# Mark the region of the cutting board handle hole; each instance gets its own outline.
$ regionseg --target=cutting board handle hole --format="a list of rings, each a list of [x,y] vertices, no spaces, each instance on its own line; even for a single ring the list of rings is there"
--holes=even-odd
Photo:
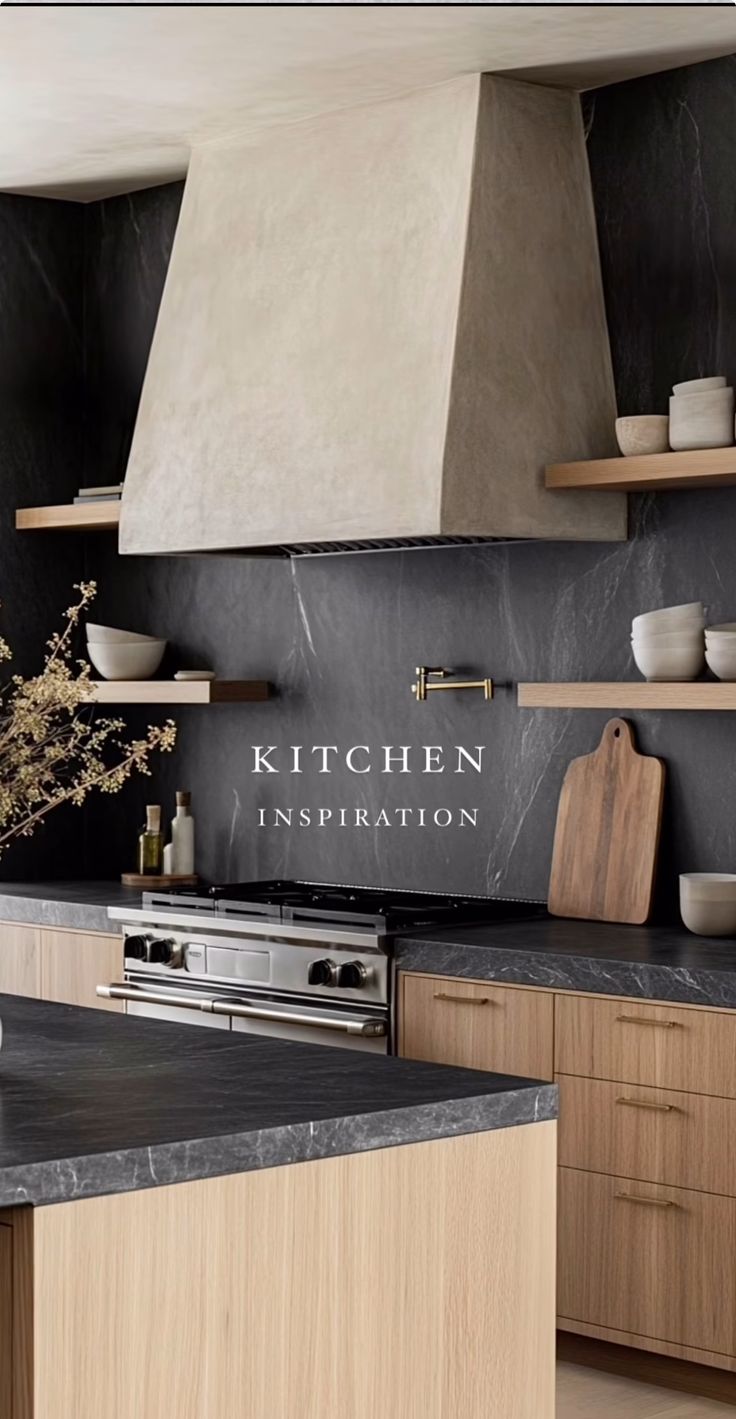
[[[621,729],[618,727],[614,729],[614,737],[616,738],[620,737]]]

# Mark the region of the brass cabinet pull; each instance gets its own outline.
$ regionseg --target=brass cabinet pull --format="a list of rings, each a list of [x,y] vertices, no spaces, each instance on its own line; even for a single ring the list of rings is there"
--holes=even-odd
[[[617,1022],[638,1025],[645,1025],[670,1029],[673,1028],[681,1027],[681,1022],[673,1020],[663,1020],[645,1017],[635,1017],[627,1015],[620,1015],[616,1017]]]
[[[634,1203],[639,1203],[667,1209],[679,1207],[681,1205],[672,1200],[655,1198],[637,1194],[633,1194],[621,1191],[617,1191],[614,1195],[617,1200],[623,1200]]]
[[[679,1111],[676,1106],[670,1104],[640,1099],[624,1096],[619,1096],[616,1100],[617,1105],[618,1104],[664,1112]]]
[[[468,997],[456,995],[444,992],[436,992],[433,999],[442,1001],[479,1006],[485,1005],[491,1003],[489,997]]]

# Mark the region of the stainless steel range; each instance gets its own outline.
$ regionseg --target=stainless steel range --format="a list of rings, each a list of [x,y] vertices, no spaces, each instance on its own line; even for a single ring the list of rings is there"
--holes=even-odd
[[[109,908],[108,917],[122,923],[125,945],[125,980],[98,986],[99,996],[127,1001],[127,1013],[385,1053],[393,1049],[393,940],[397,933],[475,922],[505,920],[538,914],[540,907],[532,903],[355,888],[291,881],[274,881],[144,894],[140,907]]]

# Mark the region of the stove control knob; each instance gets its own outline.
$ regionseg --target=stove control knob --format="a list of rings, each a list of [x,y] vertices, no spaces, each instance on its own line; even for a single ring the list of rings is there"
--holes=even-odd
[[[337,982],[340,987],[352,989],[359,989],[365,987],[369,978],[369,973],[366,967],[358,960],[340,965],[338,972],[338,978]]]
[[[133,935],[126,938],[124,948],[124,954],[125,958],[139,960],[148,960],[148,937],[144,935]]]
[[[148,960],[152,963],[175,967],[181,964],[181,947],[174,941],[170,939],[153,939],[150,943],[148,951]]]
[[[321,959],[310,962],[308,969],[308,984],[331,987],[337,985],[338,969],[334,962],[328,959]]]

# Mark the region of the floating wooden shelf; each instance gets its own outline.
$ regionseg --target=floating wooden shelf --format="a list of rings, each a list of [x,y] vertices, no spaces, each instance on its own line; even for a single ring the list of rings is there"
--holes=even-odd
[[[261,702],[270,698],[271,688],[269,682],[260,680],[248,681],[216,680],[208,681],[179,681],[149,680],[145,681],[91,681],[95,702],[110,704],[150,704],[171,705]]]
[[[736,446],[715,449],[666,453],[548,465],[546,469],[546,487],[552,489],[582,489],[610,491],[643,491],[736,485]]]
[[[736,683],[724,682],[642,682],[519,683],[518,688],[518,703],[520,707],[531,708],[665,710],[736,711]]]
[[[121,501],[112,500],[107,502],[24,508],[16,510],[16,530],[93,531],[116,530],[119,525]]]

